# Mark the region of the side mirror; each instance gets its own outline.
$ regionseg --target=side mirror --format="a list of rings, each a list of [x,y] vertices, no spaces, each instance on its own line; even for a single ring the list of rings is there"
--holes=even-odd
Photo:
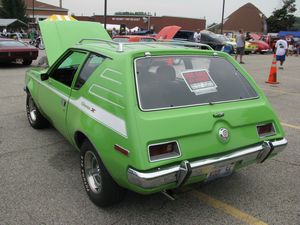
[[[42,73],[41,76],[41,80],[44,81],[49,79],[49,74],[45,73]]]

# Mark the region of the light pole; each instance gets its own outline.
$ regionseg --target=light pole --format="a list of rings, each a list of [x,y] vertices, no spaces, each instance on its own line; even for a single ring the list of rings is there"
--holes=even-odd
[[[104,0],[104,27],[106,30],[107,20],[107,0]]]
[[[225,4],[225,0],[223,0],[223,5],[222,12],[222,16],[221,29],[221,34],[223,34],[223,30],[224,20],[224,14]]]

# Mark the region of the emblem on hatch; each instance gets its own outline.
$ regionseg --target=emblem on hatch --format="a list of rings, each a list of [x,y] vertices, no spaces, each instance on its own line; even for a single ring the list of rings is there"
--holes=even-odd
[[[219,136],[221,140],[221,141],[225,142],[228,141],[229,137],[229,131],[225,128],[220,128],[219,131]]]

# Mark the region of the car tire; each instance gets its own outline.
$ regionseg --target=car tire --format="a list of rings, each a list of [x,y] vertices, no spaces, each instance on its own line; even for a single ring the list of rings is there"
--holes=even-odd
[[[24,65],[28,66],[32,64],[32,60],[26,60],[24,59],[22,63]]]
[[[48,122],[43,116],[38,109],[30,93],[27,93],[26,104],[26,112],[28,120],[31,126],[36,129],[41,129],[46,127],[50,124]]]
[[[118,185],[113,179],[105,167],[97,152],[93,146],[89,141],[85,140],[81,146],[80,150],[80,160],[81,174],[85,189],[88,195],[92,202],[98,206],[103,207],[110,206],[119,202],[125,197],[126,190]]]
[[[40,50],[44,50],[45,48],[44,44],[43,43],[39,43],[38,47]]]

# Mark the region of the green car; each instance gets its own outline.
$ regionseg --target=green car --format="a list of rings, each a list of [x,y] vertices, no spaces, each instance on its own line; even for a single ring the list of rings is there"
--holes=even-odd
[[[94,203],[100,206],[107,206],[121,201],[127,189],[143,194],[163,192],[196,182],[209,181],[229,175],[234,171],[251,164],[261,163],[275,155],[286,147],[287,141],[279,121],[265,95],[243,68],[226,53],[199,49],[180,43],[173,42],[151,43],[117,43],[112,41],[104,29],[98,23],[84,22],[40,22],[49,63],[49,69],[35,68],[26,73],[27,116],[32,128],[40,129],[52,124],[80,153],[81,174],[87,194]]]

